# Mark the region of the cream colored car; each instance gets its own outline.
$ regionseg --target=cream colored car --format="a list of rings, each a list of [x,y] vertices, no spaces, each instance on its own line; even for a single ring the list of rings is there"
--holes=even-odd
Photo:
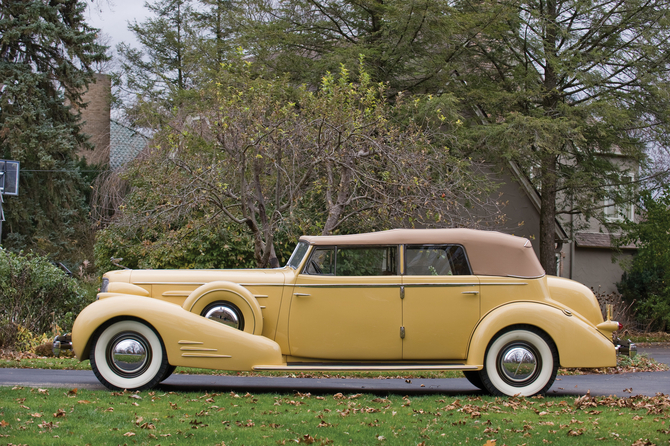
[[[396,230],[354,235],[302,237],[285,268],[242,270],[122,270],[105,273],[99,299],[81,312],[73,326],[72,345],[79,360],[89,359],[97,378],[110,389],[142,389],[152,387],[168,377],[176,366],[229,370],[336,371],[367,370],[460,370],[476,386],[498,395],[531,395],[546,392],[554,381],[558,367],[607,367],[616,365],[616,349],[611,336],[620,324],[604,318],[592,292],[577,282],[545,275],[527,239],[499,233],[464,229]]]

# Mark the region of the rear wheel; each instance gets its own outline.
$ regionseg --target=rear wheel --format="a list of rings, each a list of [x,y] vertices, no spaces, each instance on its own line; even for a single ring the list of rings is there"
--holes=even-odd
[[[145,324],[134,320],[123,320],[110,325],[100,332],[93,341],[90,354],[90,359],[92,370],[101,383],[110,389],[117,390],[125,389],[132,390],[139,390],[151,388],[167,377],[166,373],[170,367],[162,341],[153,329]]]
[[[544,394],[551,386],[556,378],[558,367],[558,353],[554,343],[545,333],[533,327],[526,326],[512,328],[501,333],[492,341],[487,350],[484,367],[479,373],[484,388],[494,395],[504,395],[511,396],[515,395],[530,396],[537,394]]]
[[[486,390],[482,382],[479,371],[463,371],[464,374],[468,381],[474,386],[482,390]]]

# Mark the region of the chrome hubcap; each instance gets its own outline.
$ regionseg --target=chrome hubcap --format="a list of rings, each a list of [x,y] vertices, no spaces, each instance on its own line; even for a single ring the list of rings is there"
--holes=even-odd
[[[208,309],[204,315],[204,317],[229,326],[236,329],[242,329],[242,322],[240,316],[236,310],[224,304],[220,304],[212,307]]]
[[[501,377],[507,382],[512,385],[525,385],[533,381],[536,377],[540,369],[539,356],[533,347],[523,343],[514,343],[505,347],[501,352],[498,358],[498,367]]]
[[[118,335],[111,341],[107,350],[108,363],[117,375],[125,377],[132,377],[141,375],[148,367],[151,360],[151,348],[146,339],[138,333],[130,332],[125,332]]]

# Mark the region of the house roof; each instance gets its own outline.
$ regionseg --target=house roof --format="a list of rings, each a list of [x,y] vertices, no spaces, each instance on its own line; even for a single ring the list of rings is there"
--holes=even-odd
[[[110,120],[110,168],[115,169],[136,158],[139,153],[145,148],[149,140],[149,138],[134,130],[121,124],[114,120]]]
[[[582,232],[575,234],[576,247],[587,248],[603,248],[610,249],[615,245],[610,234]],[[633,243],[619,247],[622,249],[638,249]]]

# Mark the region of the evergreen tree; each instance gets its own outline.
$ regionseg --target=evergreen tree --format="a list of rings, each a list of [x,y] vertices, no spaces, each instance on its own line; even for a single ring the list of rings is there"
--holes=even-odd
[[[670,135],[670,94],[668,81],[670,73],[670,2],[666,0],[613,2],[604,0],[549,0],[504,2],[482,1],[463,5],[476,13],[481,23],[487,23],[470,43],[450,89],[472,112],[468,131],[477,148],[484,149],[489,159],[512,160],[526,169],[541,194],[540,237],[540,260],[546,271],[555,271],[555,240],[557,216],[575,214],[607,220],[604,210],[607,196],[617,205],[630,198],[638,163],[644,162],[645,149],[652,143],[667,145]]]
[[[4,208],[7,220],[3,226],[3,246],[15,249],[32,248],[61,258],[80,249],[82,242],[81,232],[87,228],[87,214],[84,193],[85,186],[76,164],[76,150],[89,145],[81,131],[79,116],[73,112],[71,105],[83,108],[82,95],[93,76],[91,65],[106,60],[105,47],[95,43],[96,30],[89,27],[84,20],[85,3],[77,0],[64,0],[47,2],[36,0],[1,0],[0,5],[0,127],[0,154],[3,158],[21,161],[20,196],[5,200]]]
[[[152,3],[146,2],[146,6],[155,16],[140,23],[135,21],[129,25],[129,29],[135,34],[141,46],[138,50],[125,43],[120,44],[117,49],[122,61],[122,76],[124,87],[131,96],[126,106],[125,112],[133,123],[147,127],[156,127],[161,125],[165,111],[175,105],[180,93],[192,86],[194,73],[199,69],[198,64],[201,58],[193,46],[196,40],[196,31],[194,27],[194,13],[189,0],[172,0],[164,1],[158,0]]]

